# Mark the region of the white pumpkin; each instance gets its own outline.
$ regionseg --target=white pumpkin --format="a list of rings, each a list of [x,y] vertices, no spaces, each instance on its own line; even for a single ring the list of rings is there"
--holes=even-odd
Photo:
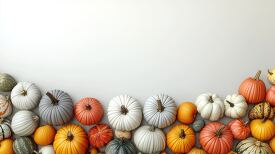
[[[224,116],[224,112],[225,108],[223,102],[219,96],[215,94],[209,93],[204,93],[206,94],[202,94],[197,97],[195,104],[197,107],[197,109],[203,119],[206,119],[212,121],[216,121]]]
[[[55,154],[54,149],[52,145],[46,145],[48,146],[44,146],[39,150],[39,154]]]
[[[108,106],[107,113],[108,119],[112,127],[113,127],[118,130],[126,131],[130,131],[133,130],[139,126],[142,120],[142,109],[140,103],[135,99],[130,96],[126,95],[122,95],[114,97],[111,101],[110,101]]]
[[[157,94],[159,95],[150,96],[152,97],[148,98],[144,105],[143,113],[145,119],[149,125],[152,125],[159,128],[163,128],[169,126],[175,121],[176,117],[177,110],[177,106],[174,100],[170,96],[163,94]]]
[[[141,152],[146,153],[152,154],[153,153],[159,153],[165,149],[166,143],[166,139],[165,135],[162,130],[153,126],[142,126],[136,130],[133,136],[135,145]]]
[[[19,136],[30,136],[35,130],[38,127],[39,123],[39,117],[34,113],[30,111],[24,110],[20,111],[19,111],[13,116],[11,124],[11,127],[14,133]]]
[[[41,97],[41,93],[39,89],[34,83],[26,82],[19,82],[13,89],[11,93],[11,100],[14,106],[17,108],[21,110],[28,110],[33,109],[37,106],[39,102]]]
[[[4,118],[8,116],[12,113],[12,104],[10,100],[10,97],[9,96],[1,95],[0,96],[0,118]]]
[[[227,117],[234,118],[240,118],[246,115],[246,113],[248,106],[245,99],[242,95],[234,94],[232,95],[227,95],[224,101],[225,109],[225,114]]]

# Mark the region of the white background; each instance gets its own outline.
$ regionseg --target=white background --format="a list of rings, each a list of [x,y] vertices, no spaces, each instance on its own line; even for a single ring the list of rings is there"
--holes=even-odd
[[[0,0],[0,72],[6,72],[11,74],[19,81],[31,81],[37,84],[43,92],[53,89],[60,89],[69,93],[75,101],[86,96],[98,98],[106,106],[111,98],[120,94],[128,94],[136,98],[142,103],[150,96],[159,93],[165,93],[173,97],[177,103],[184,101],[194,101],[199,94],[206,92],[218,93],[223,98],[228,94],[236,93],[240,82],[247,77],[255,74],[260,68],[263,72],[262,79],[266,80],[267,69],[275,66],[275,0],[269,0],[262,1],[256,0],[232,0],[228,1],[220,0],[197,1],[191,0],[134,0],[49,0],[45,1],[35,0]]]

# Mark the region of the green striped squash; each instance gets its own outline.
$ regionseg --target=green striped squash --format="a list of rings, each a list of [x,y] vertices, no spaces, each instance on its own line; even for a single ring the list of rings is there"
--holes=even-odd
[[[264,142],[262,142],[252,137],[250,137],[246,139],[241,141],[236,147],[236,150],[237,154],[245,154],[243,153],[248,154],[272,154],[272,151],[268,144]]]
[[[0,91],[5,92],[10,92],[17,83],[15,79],[10,75],[5,73],[0,73]]]
[[[137,152],[137,150],[133,143],[129,140],[127,139],[119,138],[115,138],[115,139],[108,143],[108,145],[107,145],[105,150],[106,154],[136,154]]]
[[[16,139],[13,144],[13,149],[16,154],[33,154],[37,147],[36,146],[36,145],[32,139],[28,137],[20,137]]]

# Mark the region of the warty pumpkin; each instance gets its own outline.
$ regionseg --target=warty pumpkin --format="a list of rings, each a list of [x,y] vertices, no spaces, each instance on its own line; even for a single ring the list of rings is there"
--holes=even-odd
[[[194,122],[192,121],[194,121],[196,117],[197,111],[196,105],[191,102],[184,102],[180,104],[178,108],[177,119],[179,121],[185,124],[190,124]]]
[[[270,103],[271,106],[275,107],[275,85],[271,86],[267,92],[266,96],[266,100],[269,104]]]
[[[27,137],[18,137],[20,138],[16,138],[16,139],[13,143],[13,149],[16,154],[32,154],[37,150],[37,146],[36,145],[32,139],[33,138]]]
[[[207,154],[205,150],[195,147],[191,149],[192,150],[187,153],[188,154]]]
[[[104,146],[112,140],[113,136],[112,129],[106,124],[98,124],[96,125],[90,129],[88,135],[89,141],[91,146],[96,148],[100,148]]]
[[[131,132],[129,131],[123,131],[115,130],[115,136],[118,138],[122,138],[131,139]]]
[[[36,144],[44,146],[47,145],[51,144],[54,140],[54,139],[56,132],[55,128],[53,126],[49,125],[44,125],[39,127],[35,130],[34,135],[33,137]]]
[[[239,154],[272,154],[272,151],[268,144],[260,141],[252,137],[250,137],[248,138],[244,140],[243,140],[237,144],[236,148],[236,152]]]
[[[13,140],[11,139],[5,139],[1,141],[0,142],[0,154],[14,154],[13,147]]]
[[[227,95],[224,101],[225,109],[225,115],[230,118],[240,118],[246,115],[246,113],[248,106],[245,99],[242,95],[234,94],[232,95]]]
[[[255,105],[250,111],[248,115],[248,116],[250,120],[257,119],[268,119],[272,120],[273,119],[275,115],[273,109],[268,102],[262,102],[262,103]]]
[[[12,104],[10,98],[10,96],[4,95],[0,95],[0,118],[4,118],[9,116],[10,114],[11,116],[12,110]]]
[[[268,70],[267,78],[271,84],[275,84],[275,68],[271,69]]]
[[[12,136],[12,132],[10,127],[10,123],[2,118],[0,118],[0,141],[4,140],[5,139],[10,138]]]
[[[261,119],[254,119],[256,120],[252,120],[250,124],[251,132],[252,136],[261,141],[267,141],[271,139],[275,134],[275,125],[271,120]]]
[[[0,73],[0,91],[5,92],[10,92],[14,87],[14,85],[15,87],[17,83],[16,81],[11,75],[4,73]]]
[[[273,152],[275,153],[275,137],[273,137],[269,142],[269,144]]]
[[[105,150],[106,154],[136,154],[137,152],[137,150],[133,143],[130,140],[126,139],[120,138],[116,138],[114,139],[110,142],[107,145]]]
[[[247,139],[245,138],[249,137],[250,133],[250,128],[248,122],[245,122],[241,119],[235,119],[231,120],[228,124],[228,125],[235,139],[242,140]]]

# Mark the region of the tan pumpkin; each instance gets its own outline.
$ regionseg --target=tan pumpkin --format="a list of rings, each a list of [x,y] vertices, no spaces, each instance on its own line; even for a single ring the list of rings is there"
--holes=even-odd
[[[275,137],[274,137],[270,140],[269,144],[273,152],[275,153]]]
[[[269,119],[273,119],[274,117],[274,113],[273,109],[269,103],[267,102],[262,102],[262,103],[255,105],[251,110],[248,115],[248,116],[250,120],[257,119],[262,119],[264,118]]]
[[[207,152],[202,149],[195,147],[191,149],[192,150],[187,153],[188,154],[207,154]]]
[[[49,125],[43,125],[45,126],[41,126],[38,128],[36,130],[33,137],[36,144],[44,146],[47,145],[51,144],[54,140],[54,139],[56,132],[55,128],[53,126]]]
[[[261,141],[267,141],[271,139],[275,134],[275,125],[271,120],[259,119],[254,119],[256,120],[252,120],[250,124],[251,132],[252,136]]]
[[[13,140],[11,139],[6,139],[2,141],[0,141],[0,154],[14,154],[13,147]]]
[[[238,143],[235,149],[238,154],[272,154],[272,153],[271,149],[267,143],[263,142],[260,141],[252,137],[250,137]]]
[[[125,131],[115,130],[115,136],[118,138],[122,138],[131,139],[131,132],[129,131]]]

